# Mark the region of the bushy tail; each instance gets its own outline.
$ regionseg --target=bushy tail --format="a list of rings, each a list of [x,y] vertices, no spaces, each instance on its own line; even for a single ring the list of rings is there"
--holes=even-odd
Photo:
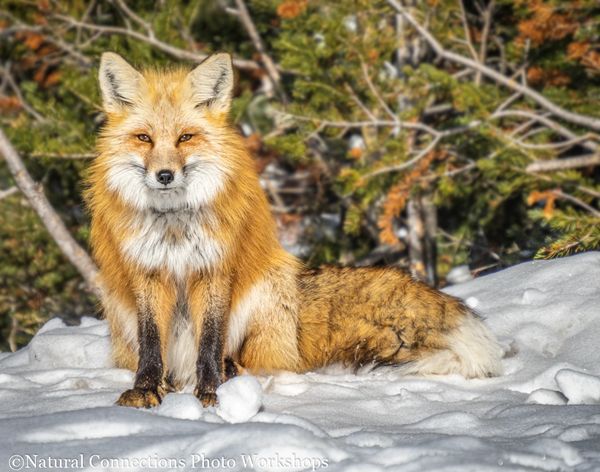
[[[440,374],[459,374],[467,378],[489,377],[502,374],[501,360],[504,353],[494,336],[476,315],[469,311],[465,315],[458,326],[446,334],[447,348],[429,353],[421,359],[400,366],[402,373],[408,375],[413,374],[417,375]]]

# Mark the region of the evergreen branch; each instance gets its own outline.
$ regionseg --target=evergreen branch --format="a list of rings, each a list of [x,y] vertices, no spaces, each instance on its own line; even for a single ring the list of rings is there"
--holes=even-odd
[[[251,17],[244,0],[235,0],[237,8],[234,13],[239,19],[251,40],[255,48],[260,55],[261,61],[263,64],[274,89],[276,90],[284,103],[288,103],[288,99],[281,85],[281,76],[274,62],[268,53],[264,44]]]
[[[200,63],[207,58],[209,54],[200,53],[188,51],[174,46],[158,39],[154,36],[146,35],[131,29],[114,26],[104,26],[78,21],[70,17],[62,15],[54,15],[54,17],[74,27],[80,28],[105,34],[116,34],[133,38],[148,44],[163,52],[164,52],[177,59]],[[238,68],[244,70],[259,70],[261,67],[257,62],[250,60],[233,57],[233,64]]]
[[[551,171],[558,170],[564,170],[585,167],[600,165],[600,154],[592,154],[590,155],[543,161],[537,161],[530,164],[526,167],[526,172],[530,173]]]
[[[368,127],[398,127],[426,132],[434,138],[430,144],[409,161],[380,168],[364,175],[364,179],[386,173],[402,171],[412,166],[426,155],[444,138],[464,132],[482,124],[482,120],[475,120],[464,126],[439,131],[421,122],[412,122],[378,119],[367,110],[370,121],[335,121],[278,112],[286,117],[302,121],[315,121],[322,127],[329,127],[346,129]],[[590,140],[590,135],[578,135],[546,117],[530,112],[518,110],[502,110],[502,105],[498,110],[490,115],[488,119],[493,120],[514,116],[528,118],[532,121],[538,121],[567,139],[563,142],[537,145],[525,143],[518,139],[506,136],[514,146],[526,149],[553,149],[571,147],[579,144],[593,150],[598,150],[598,144]],[[600,153],[595,155],[547,161],[537,161],[529,165],[526,169],[527,173],[552,170],[558,170],[596,165],[600,162]],[[350,94],[364,111],[366,107],[350,89]]]
[[[513,90],[521,93],[529,98],[545,109],[568,122],[600,131],[600,119],[568,111],[548,99],[539,93],[524,84],[519,83],[503,75],[492,68],[456,53],[446,50],[432,34],[424,27],[409,13],[405,9],[397,0],[387,0],[388,4],[390,5],[408,21],[427,42],[436,53],[442,58],[481,72],[485,76]]]
[[[329,127],[347,129],[356,128],[360,128],[368,126],[379,127],[388,127],[392,126],[414,130],[422,131],[429,134],[433,137],[432,141],[408,161],[392,165],[379,168],[362,176],[366,179],[386,173],[402,171],[413,166],[435,149],[441,140],[447,137],[462,133],[472,128],[480,125],[481,121],[475,120],[466,125],[439,131],[421,122],[410,122],[397,120],[385,120],[377,119],[369,112],[372,117],[371,121],[341,121],[323,120],[316,118],[290,114],[276,111],[275,113],[285,117],[307,122],[318,122],[320,127]],[[357,103],[361,104],[360,99]]]
[[[591,188],[578,184],[576,184],[575,188],[582,193],[584,193],[593,197],[600,199],[600,192],[596,191],[595,189]],[[556,181],[548,175],[534,173],[529,175],[537,180],[549,183],[553,183]],[[521,168],[517,167],[512,167],[512,170],[518,173],[522,173],[525,171]]]
[[[31,206],[40,218],[50,235],[70,262],[75,266],[86,282],[89,289],[98,296],[101,292],[98,276],[98,269],[88,254],[71,235],[63,222],[42,191],[29,174],[22,160],[2,130],[0,128],[0,152],[4,157],[8,167],[18,187],[28,200]]]

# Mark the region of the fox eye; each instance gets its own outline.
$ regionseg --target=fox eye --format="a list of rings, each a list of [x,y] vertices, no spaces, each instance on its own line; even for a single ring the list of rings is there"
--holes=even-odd
[[[140,141],[150,143],[152,142],[151,138],[146,134],[139,134],[135,136],[140,140]]]
[[[189,141],[192,137],[194,135],[190,134],[183,134],[179,137],[178,142],[184,142]]]

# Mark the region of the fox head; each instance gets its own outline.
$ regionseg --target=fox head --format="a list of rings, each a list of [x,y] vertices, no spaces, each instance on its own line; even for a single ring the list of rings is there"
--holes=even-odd
[[[218,54],[210,56],[193,70],[175,69],[138,71],[117,54],[107,52],[102,55],[99,73],[99,80],[104,109],[107,119],[98,143],[100,153],[95,166],[100,172],[108,189],[118,195],[124,203],[138,210],[172,211],[182,209],[195,209],[208,204],[221,192],[235,171],[232,158],[225,148],[233,132],[228,123],[228,113],[231,105],[234,77],[231,58],[228,54]]]

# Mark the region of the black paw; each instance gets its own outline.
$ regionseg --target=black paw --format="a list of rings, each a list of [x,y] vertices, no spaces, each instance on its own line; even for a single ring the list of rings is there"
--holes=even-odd
[[[124,392],[117,401],[116,404],[122,406],[141,408],[150,408],[158,406],[161,402],[162,399],[157,390],[153,389],[146,389],[134,388]]]
[[[203,406],[203,407],[216,406],[218,402],[217,400],[217,396],[216,392],[206,391],[201,391],[198,387],[193,394],[199,399]]]

